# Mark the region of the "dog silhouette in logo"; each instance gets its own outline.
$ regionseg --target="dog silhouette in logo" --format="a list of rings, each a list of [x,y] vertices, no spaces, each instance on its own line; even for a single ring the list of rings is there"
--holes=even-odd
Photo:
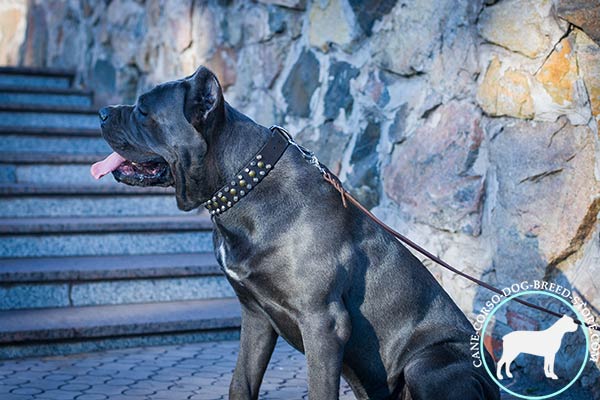
[[[499,381],[503,379],[501,370],[504,365],[506,375],[509,379],[513,377],[510,371],[511,364],[519,354],[524,353],[544,357],[544,371],[546,378],[550,378],[555,380],[559,378],[554,372],[554,366],[555,356],[561,345],[562,339],[565,333],[577,331],[578,326],[572,318],[565,315],[547,329],[539,331],[514,331],[503,336],[503,351],[502,356],[497,364],[496,374]]]

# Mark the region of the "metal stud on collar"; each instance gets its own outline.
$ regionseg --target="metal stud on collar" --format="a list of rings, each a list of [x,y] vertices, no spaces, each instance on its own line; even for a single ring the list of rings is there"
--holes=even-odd
[[[288,147],[293,142],[290,142],[291,136],[282,128],[271,127],[272,135],[270,139],[252,159],[236,174],[234,179],[217,191],[210,199],[202,204],[209,212],[213,216],[219,215],[235,205],[265,178]]]

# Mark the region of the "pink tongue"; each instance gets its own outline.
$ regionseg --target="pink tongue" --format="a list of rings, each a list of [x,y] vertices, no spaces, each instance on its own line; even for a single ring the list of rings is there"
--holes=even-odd
[[[105,175],[113,171],[119,167],[126,159],[121,156],[118,153],[114,152],[103,160],[95,163],[92,165],[90,171],[92,176],[97,180],[101,178]]]

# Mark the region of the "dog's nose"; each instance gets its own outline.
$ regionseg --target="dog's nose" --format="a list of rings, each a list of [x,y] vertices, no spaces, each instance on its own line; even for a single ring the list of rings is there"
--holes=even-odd
[[[105,107],[99,110],[99,116],[102,122],[104,122],[108,119],[109,115],[109,107]]]

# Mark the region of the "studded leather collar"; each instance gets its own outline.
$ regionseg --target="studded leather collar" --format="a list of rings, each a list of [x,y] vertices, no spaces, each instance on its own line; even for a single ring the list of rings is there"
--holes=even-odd
[[[269,173],[275,166],[277,162],[290,144],[290,136],[286,130],[278,126],[271,126],[272,135],[268,141],[256,154],[236,175],[230,182],[222,187],[211,196],[212,197],[202,204],[209,212],[212,216],[222,214],[231,208],[260,183]]]

